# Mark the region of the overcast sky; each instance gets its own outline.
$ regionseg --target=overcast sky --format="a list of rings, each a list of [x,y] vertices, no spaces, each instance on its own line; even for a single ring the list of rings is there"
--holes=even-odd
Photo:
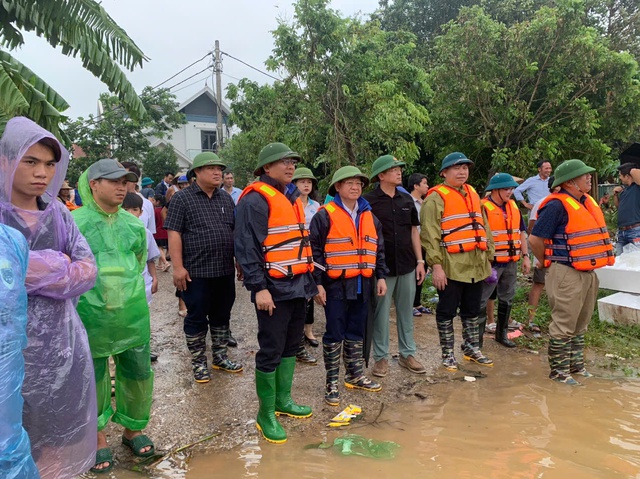
[[[146,85],[157,85],[212,50],[216,39],[220,41],[220,49],[262,70],[273,47],[271,31],[277,28],[277,17],[292,19],[293,13],[292,1],[284,0],[235,0],[222,2],[218,0],[104,0],[100,3],[110,15],[128,34],[151,60],[127,75],[139,93]],[[66,113],[72,118],[96,113],[97,98],[107,87],[82,67],[80,58],[67,58],[36,35],[26,34],[24,48],[10,52],[42,78],[68,101],[71,107]],[[223,57],[223,97],[225,85],[246,77],[260,83],[273,82],[269,78],[227,57]],[[333,0],[331,7],[342,12],[345,16],[360,15],[365,18],[378,7],[378,0]],[[173,89],[180,103],[203,87],[206,79],[212,87],[211,73],[203,73]],[[205,68],[208,60],[204,60],[166,84],[170,86]]]

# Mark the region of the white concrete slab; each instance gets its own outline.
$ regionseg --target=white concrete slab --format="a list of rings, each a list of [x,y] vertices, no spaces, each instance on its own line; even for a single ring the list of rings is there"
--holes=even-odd
[[[622,325],[640,324],[640,295],[620,292],[598,300],[598,309],[600,320]]]

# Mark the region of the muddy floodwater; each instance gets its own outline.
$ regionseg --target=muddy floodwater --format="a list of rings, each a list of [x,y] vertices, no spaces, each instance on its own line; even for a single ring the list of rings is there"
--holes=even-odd
[[[345,429],[317,428],[313,430],[291,431],[294,419],[282,420],[291,436],[285,445],[271,445],[253,436],[231,450],[196,454],[187,461],[180,461],[180,455],[160,464],[145,477],[193,479],[218,478],[424,478],[640,478],[640,382],[627,379],[592,378],[584,380],[584,387],[571,387],[545,379],[548,369],[545,357],[523,354],[515,356],[510,364],[503,360],[510,356],[505,354],[495,368],[488,370],[488,377],[472,382],[461,380],[443,381],[432,384],[426,381],[416,389],[414,396],[367,411],[362,420]],[[330,442],[348,432],[381,441],[393,441],[400,446],[394,459],[384,460],[342,455],[336,449],[305,448],[323,441]],[[140,474],[118,469],[109,475],[115,478],[130,479],[144,477]],[[328,419],[332,416],[327,408],[316,413]]]

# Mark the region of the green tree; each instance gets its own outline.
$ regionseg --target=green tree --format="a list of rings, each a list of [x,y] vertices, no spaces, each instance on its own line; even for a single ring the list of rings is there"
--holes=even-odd
[[[142,174],[154,180],[154,184],[159,183],[164,177],[166,172],[177,172],[179,167],[177,155],[172,145],[168,144],[169,145],[150,147],[142,163]]]
[[[82,148],[87,158],[80,161],[82,167],[87,162],[91,163],[105,157],[115,158],[121,161],[133,161],[142,166],[147,162],[152,165],[165,162],[173,166],[176,156],[172,149],[162,152],[155,150],[151,154],[150,138],[168,138],[171,132],[186,122],[185,116],[177,110],[178,104],[175,100],[175,96],[165,89],[155,91],[147,86],[139,97],[148,114],[141,119],[130,118],[118,97],[104,93],[99,97],[105,112],[99,116],[90,115],[88,119],[80,118],[67,124],[65,130],[71,141]],[[70,180],[75,174],[75,158],[70,167]]]
[[[229,89],[227,97],[233,101],[233,111],[230,120],[242,130],[241,136],[249,138],[252,154],[271,141],[285,141],[302,154],[306,164],[323,168],[327,173],[347,163],[366,167],[380,154],[390,152],[410,163],[419,157],[419,140],[430,120],[424,105],[430,94],[426,73],[409,60],[415,49],[414,36],[408,33],[384,32],[377,22],[364,23],[352,18],[343,18],[328,6],[328,0],[300,0],[294,5],[295,14],[291,22],[280,21],[274,33],[274,51],[266,63],[269,69],[280,73],[284,80],[273,85],[261,86],[245,80]]]
[[[26,115],[58,136],[62,136],[59,126],[66,118],[61,114],[70,106],[44,80],[14,58],[7,50],[14,50],[24,44],[23,32],[33,32],[47,40],[52,47],[61,47],[64,55],[74,56],[79,55],[84,67],[105,83],[120,100],[130,117],[139,119],[146,115],[144,106],[119,65],[132,70],[148,59],[123,29],[118,26],[99,3],[93,0],[12,0],[0,2],[0,133],[9,119],[18,115]]]
[[[508,26],[491,18],[479,7],[463,8],[458,19],[445,27],[445,34],[436,40],[436,65],[430,74],[434,95],[430,108],[434,126],[429,132],[429,148],[439,156],[454,150],[462,150],[476,160],[475,181],[482,185],[490,174],[499,169],[515,173],[532,171],[536,161],[547,158],[556,164],[565,159],[578,157],[597,167],[604,165],[611,159],[611,146],[629,140],[640,124],[640,85],[638,81],[638,65],[629,54],[611,50],[606,39],[594,29],[584,25],[586,9],[582,1],[560,0],[557,8],[542,7],[530,20]]]

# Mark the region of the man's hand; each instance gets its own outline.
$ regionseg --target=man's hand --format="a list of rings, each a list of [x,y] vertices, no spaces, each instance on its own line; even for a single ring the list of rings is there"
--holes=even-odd
[[[317,285],[318,293],[314,298],[314,300],[318,305],[325,306],[326,304],[326,291],[322,285]]]
[[[187,283],[192,281],[189,274],[184,267],[174,267],[173,278],[173,283],[176,288],[180,291],[185,291],[187,288]]]
[[[256,293],[255,300],[257,309],[263,311],[268,311],[270,317],[272,316],[273,310],[277,308],[274,303],[271,295],[268,289],[264,289]]]
[[[236,276],[238,281],[243,281],[244,277],[243,276],[243,272],[239,263],[236,260],[235,265],[237,276]]]
[[[526,209],[531,210],[533,208],[533,204],[527,202],[523,200],[521,203]]]
[[[416,276],[417,284],[420,285],[422,284],[425,278],[425,267],[424,263],[418,263],[415,270]]]
[[[432,282],[436,289],[441,291],[444,290],[447,285],[447,278],[445,273],[442,267],[442,265],[438,264],[433,264]]]
[[[381,278],[377,280],[376,291],[378,297],[381,297],[386,295],[387,289],[386,280],[383,278]]]
[[[531,263],[530,259],[528,255],[523,255],[522,268],[523,274],[527,275],[530,273],[531,267]]]
[[[621,186],[617,186],[613,189],[613,193],[616,194],[618,194],[622,192],[623,191],[623,187]]]

